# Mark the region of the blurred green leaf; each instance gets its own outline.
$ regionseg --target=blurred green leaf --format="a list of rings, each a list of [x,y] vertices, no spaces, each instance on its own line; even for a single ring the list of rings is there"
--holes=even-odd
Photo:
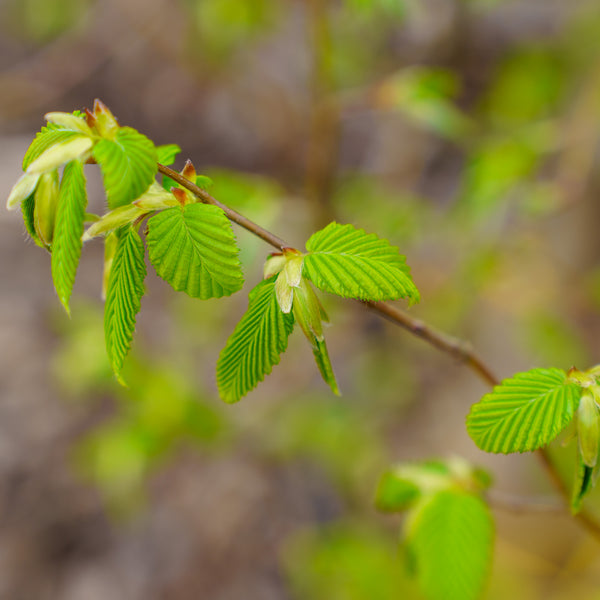
[[[406,579],[399,567],[394,544],[387,533],[379,533],[369,524],[354,523],[345,524],[341,523],[322,528],[319,532],[308,532],[294,536],[284,552],[284,566],[293,590],[299,599],[322,600],[388,600],[392,598],[413,598],[414,588]]]
[[[445,490],[437,493],[417,508],[408,525],[407,539],[420,585],[429,600],[475,600],[480,598],[491,567],[494,529],[492,518],[488,508],[481,499],[471,494],[454,490]]]

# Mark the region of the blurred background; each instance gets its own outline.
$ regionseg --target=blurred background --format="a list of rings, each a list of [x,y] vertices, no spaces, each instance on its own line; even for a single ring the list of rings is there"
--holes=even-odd
[[[598,142],[600,135],[600,0],[0,0],[0,187],[5,198],[21,171],[21,158],[48,111],[72,111],[102,99],[122,122],[148,135],[157,144],[178,143],[199,171],[214,179],[213,195],[300,248],[311,232],[336,218],[388,238],[406,255],[423,299],[410,313],[473,344],[499,378],[537,366],[586,368],[600,361],[600,268]],[[104,355],[101,299],[102,243],[90,242],[84,249],[70,320],[61,310],[51,284],[49,256],[27,240],[19,214],[0,211],[0,596],[8,600],[163,600],[371,600],[420,597],[397,552],[401,517],[378,515],[372,502],[380,473],[396,462],[461,455],[492,472],[498,492],[553,501],[555,492],[533,456],[487,456],[465,434],[464,416],[488,388],[468,369],[352,302],[323,298],[331,319],[327,342],[343,395],[334,398],[320,379],[302,335],[296,333],[274,374],[238,405],[226,406],[217,398],[214,373],[218,353],[247,305],[246,293],[208,303],[186,298],[149,273],[133,351],[124,373],[130,388],[116,385]],[[567,514],[517,513],[494,508],[498,535],[487,599],[598,598],[600,547]],[[236,227],[249,289],[259,281],[268,247]],[[91,206],[101,213],[104,201],[96,169],[88,167]],[[573,464],[572,449],[556,449],[568,483]],[[586,504],[592,512],[600,500],[594,493]]]

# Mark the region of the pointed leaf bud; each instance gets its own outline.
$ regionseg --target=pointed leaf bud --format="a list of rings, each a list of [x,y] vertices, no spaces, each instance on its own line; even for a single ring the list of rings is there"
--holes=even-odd
[[[6,206],[8,210],[14,210],[24,200],[31,195],[31,194],[35,189],[38,183],[40,176],[39,174],[34,174],[24,173],[14,185],[12,188],[8,198]]]
[[[577,413],[577,428],[580,454],[585,465],[589,467],[594,467],[597,461],[598,455],[600,435],[600,412],[592,394],[586,391],[582,395]]]
[[[50,147],[39,156],[36,160],[31,163],[27,169],[27,173],[34,174],[39,174],[53,170],[72,160],[79,158],[85,158],[86,153],[93,147],[93,140],[88,137],[78,135],[67,140],[56,144]]]
[[[189,158],[186,162],[184,167],[181,173],[185,178],[194,183],[196,183],[197,175],[196,170]]]
[[[46,173],[41,176],[35,192],[34,215],[34,226],[39,239],[47,246],[51,245],[53,238],[57,205],[58,201],[59,189],[58,173],[56,170],[49,173]]]
[[[183,207],[189,204],[194,203],[194,196],[186,190],[176,187],[171,187],[170,192],[174,195],[177,200],[178,204]]]
[[[110,139],[114,139],[120,127],[117,120],[107,106],[98,99],[94,100],[94,108],[93,113],[95,120],[95,128],[102,137]]]
[[[292,258],[288,258],[285,265],[284,270],[285,275],[289,285],[293,287],[298,287],[302,279],[303,256],[295,256]]]
[[[44,118],[50,123],[56,124],[66,128],[78,131],[88,136],[94,135],[85,120],[70,113],[60,112],[51,112],[46,114]]]

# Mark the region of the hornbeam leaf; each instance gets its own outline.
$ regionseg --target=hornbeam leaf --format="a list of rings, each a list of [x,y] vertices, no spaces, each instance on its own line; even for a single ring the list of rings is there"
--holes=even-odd
[[[447,600],[451,599],[474,600],[480,598],[490,570],[494,530],[492,518],[486,505],[478,496],[458,490],[443,490],[435,494],[415,510],[410,523],[407,542],[416,568],[417,577],[426,597],[431,600]]]
[[[46,248],[46,246],[39,238],[35,229],[35,222],[34,218],[35,206],[35,198],[34,193],[31,193],[21,204],[22,215],[27,232],[36,244],[42,248]]]
[[[479,402],[473,405],[467,419],[467,429],[470,436],[481,449],[493,453],[506,453],[531,451],[544,446],[557,436],[568,424],[572,418],[582,393],[582,387],[569,381],[563,369],[551,369],[534,369],[505,380],[490,393],[486,394]]]
[[[220,355],[217,365],[217,382],[220,395],[225,402],[234,403],[251,390],[271,372],[273,366],[279,363],[280,355],[286,350],[289,336],[293,330],[294,320],[291,313],[286,314],[281,311],[276,300],[274,277],[260,283],[250,292],[248,309],[232,333]]]
[[[82,118],[71,113],[59,112],[49,112],[44,117],[48,122],[62,127],[80,132],[88,136],[92,136],[93,134],[85,119]]]
[[[61,126],[50,123],[46,126],[42,127],[29,147],[24,157],[22,166],[24,171],[27,170],[30,165],[34,161],[49,148],[54,145],[60,143],[65,142],[74,137],[81,136],[81,131],[72,129],[68,129]]]
[[[410,269],[396,247],[372,234],[368,234],[363,230],[333,222],[310,237],[305,246],[310,251],[304,258],[304,274],[320,289],[344,297],[375,301],[407,298],[413,303],[419,301],[419,293],[410,276]]]
[[[55,287],[60,300],[66,310],[70,315],[69,302],[81,253],[82,243],[81,238],[83,233],[85,210],[87,204],[86,183],[82,164],[78,159],[68,163],[65,167],[60,185],[52,248],[51,269]]]
[[[77,135],[63,141],[54,144],[50,146],[29,165],[26,172],[32,174],[39,174],[51,171],[73,160],[84,158],[93,145],[93,139],[78,132]]]
[[[24,173],[14,185],[8,197],[6,206],[8,210],[13,210],[34,192],[38,184],[40,178],[40,174],[34,174]]]
[[[196,203],[168,209],[151,217],[148,222],[147,243],[151,262],[160,277],[169,283],[176,291],[184,291],[191,296],[204,299],[227,296],[241,289],[244,281],[238,256],[238,250],[230,223],[222,210],[214,206]]]
[[[325,340],[320,340],[316,339],[316,343],[313,347],[313,353],[315,360],[323,379],[329,386],[334,394],[339,396],[341,395],[333,369],[328,352]]]
[[[113,370],[119,381],[123,383],[120,374],[124,360],[130,349],[136,322],[136,316],[141,306],[141,299],[144,293],[144,279],[146,275],[146,269],[144,259],[144,247],[139,235],[132,226],[126,230],[120,237],[111,266],[106,297],[104,325],[107,353]]]
[[[572,492],[570,506],[572,514],[576,514],[580,511],[583,498],[591,491],[594,485],[593,478],[593,468],[586,465],[583,460],[580,454],[578,454],[577,459],[577,469],[576,469]]]
[[[172,165],[175,161],[176,156],[181,152],[181,148],[175,144],[165,144],[157,147],[157,162],[162,164],[166,166]]]
[[[149,188],[157,171],[157,153],[154,144],[144,135],[129,127],[121,127],[113,140],[104,138],[97,142],[93,149],[93,156],[100,166],[107,195],[109,207],[113,209],[133,201]]]

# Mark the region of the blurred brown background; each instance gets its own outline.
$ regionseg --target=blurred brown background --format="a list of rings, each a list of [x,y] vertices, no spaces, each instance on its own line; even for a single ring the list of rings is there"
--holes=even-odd
[[[1,0],[0,7],[0,185],[4,198],[21,172],[21,158],[48,110],[72,111],[102,99],[124,125],[136,127],[158,144],[177,143],[199,170],[215,179],[213,194],[300,248],[311,232],[334,218],[388,237],[406,255],[424,299],[410,313],[473,343],[500,378],[535,366],[588,367],[598,361],[600,292],[597,152],[600,123],[600,3],[596,0],[278,0]],[[246,306],[245,294],[204,303],[179,296],[154,275],[149,276],[125,390],[114,383],[103,355],[101,288],[102,247],[93,241],[84,248],[71,321],[61,312],[51,284],[48,256],[26,238],[19,213],[0,213],[0,600],[192,599],[233,600],[420,598],[395,551],[401,519],[378,516],[371,501],[379,474],[394,461],[459,454],[491,469],[501,492],[552,500],[554,492],[533,456],[484,456],[467,437],[464,422],[469,406],[488,390],[471,371],[352,303],[324,299],[332,321],[327,340],[344,397],[330,397],[298,333],[272,375],[237,406],[223,406],[215,393],[214,368],[218,353]],[[497,512],[496,559],[487,598],[598,598],[599,547],[567,514]],[[249,290],[258,279],[268,248],[237,228]],[[98,173],[89,166],[90,204],[100,212],[103,201]],[[563,459],[568,478],[571,456]]]

